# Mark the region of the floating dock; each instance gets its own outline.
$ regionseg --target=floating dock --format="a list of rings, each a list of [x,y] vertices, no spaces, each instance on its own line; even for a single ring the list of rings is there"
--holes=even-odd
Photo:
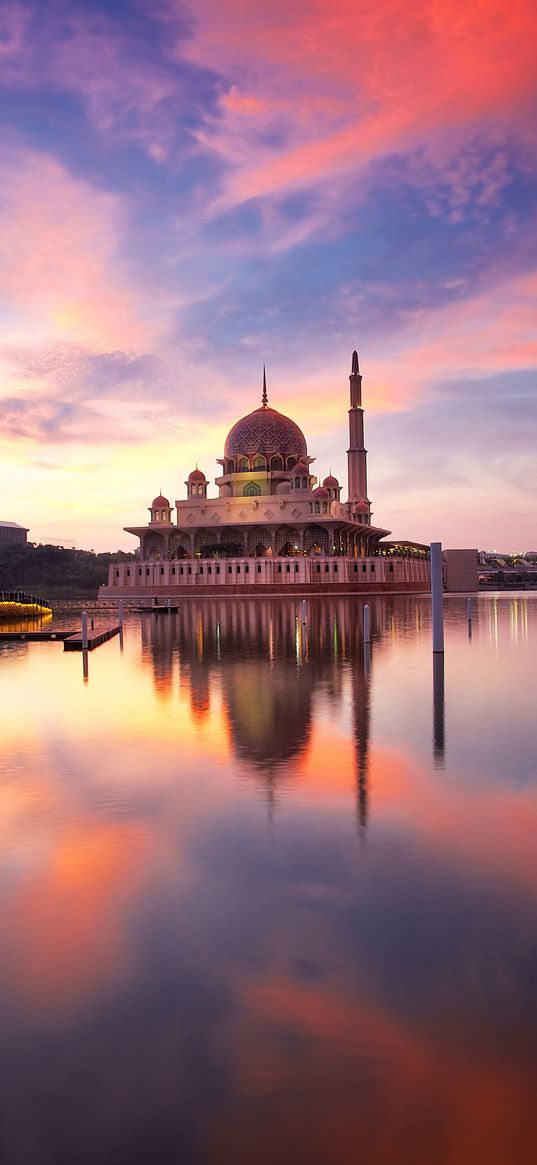
[[[174,613],[178,613],[181,608],[177,602],[169,602],[169,601],[161,605],[144,605],[133,608],[135,613],[167,614]]]
[[[63,642],[65,651],[80,651],[84,650],[82,635],[80,631],[64,630],[48,630],[44,631],[36,630],[13,630],[11,631],[0,631],[0,643],[5,642],[22,641],[45,642],[58,641]],[[119,634],[121,628],[119,624],[95,630],[88,630],[87,639],[87,650],[91,651],[103,643]]]
[[[11,641],[64,641],[74,633],[69,630],[65,631],[37,630],[13,630],[11,631],[0,631],[0,643]]]
[[[119,634],[121,630],[120,624],[97,630],[88,630],[87,639],[87,649],[89,652]],[[86,648],[81,632],[70,633],[63,639],[65,651],[81,651]]]

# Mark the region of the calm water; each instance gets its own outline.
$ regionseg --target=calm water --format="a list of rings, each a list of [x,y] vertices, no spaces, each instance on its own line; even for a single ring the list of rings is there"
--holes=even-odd
[[[358,599],[310,601],[307,628],[296,624],[297,603],[287,599],[186,602],[178,616],[127,615],[123,647],[116,638],[89,656],[89,678],[84,682],[81,657],[55,644],[9,644],[0,648],[1,749],[0,1154],[5,1165],[135,1165],[152,1161],[161,1165],[376,1165],[533,1165],[537,1157],[537,752],[536,679],[537,595],[480,598],[469,638],[465,600],[447,599],[445,675],[433,672],[428,601],[413,597],[372,600],[373,641],[370,658],[364,656]],[[75,626],[68,612],[57,623]]]

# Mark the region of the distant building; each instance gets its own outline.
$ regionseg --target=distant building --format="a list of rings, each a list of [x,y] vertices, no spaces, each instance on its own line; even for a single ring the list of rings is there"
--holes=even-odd
[[[382,541],[390,531],[372,524],[367,488],[367,452],[364,445],[364,416],[358,354],[353,352],[350,380],[348,471],[348,500],[341,501],[342,486],[330,472],[318,485],[303,432],[295,422],[269,406],[264,374],[261,406],[235,423],[228,434],[216,482],[218,497],[208,497],[209,481],[196,465],[186,480],[187,499],[175,501],[177,520],[173,521],[171,501],[160,493],[149,506],[149,523],[124,528],[140,540],[140,563],[112,563],[108,583],[99,594],[129,597],[148,595],[168,597],[191,587],[221,590],[282,589],[425,590],[429,582],[428,551],[408,543],[396,553],[384,551]]]
[[[443,574],[444,588],[446,592],[467,592],[477,591],[479,586],[478,565],[478,549],[450,549],[443,551]]]
[[[14,522],[0,521],[0,546],[11,545],[23,545],[27,543],[27,538],[28,528],[25,528]]]

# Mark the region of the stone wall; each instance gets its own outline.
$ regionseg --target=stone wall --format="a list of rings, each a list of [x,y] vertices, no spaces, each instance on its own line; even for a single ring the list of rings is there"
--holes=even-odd
[[[422,559],[375,556],[362,559],[335,557],[312,559],[302,557],[221,559],[188,559],[169,562],[126,562],[110,564],[108,585],[100,588],[99,597],[160,597],[164,599],[186,593],[285,593],[299,589],[302,593],[351,591],[362,592],[378,591],[427,590],[430,585],[429,562]]]

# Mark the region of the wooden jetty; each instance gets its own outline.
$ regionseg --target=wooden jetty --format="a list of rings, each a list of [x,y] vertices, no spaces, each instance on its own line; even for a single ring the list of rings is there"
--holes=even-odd
[[[107,627],[102,629],[88,630],[87,637],[87,650],[92,650],[119,634],[121,630],[120,624]],[[83,638],[81,632],[71,633],[64,639],[64,651],[81,651],[85,649]]]
[[[65,651],[80,651],[84,650],[82,635],[80,631],[64,630],[17,630],[0,632],[0,644],[4,642],[23,641],[44,642],[57,641],[63,642]],[[121,629],[120,625],[114,625],[105,628],[88,630],[87,639],[87,650],[91,651],[103,643],[119,634]]]
[[[50,630],[13,630],[9,631],[0,631],[0,643],[10,641],[64,641],[74,633],[70,630],[58,630],[54,631]]]
[[[178,613],[181,608],[179,604],[168,601],[161,605],[143,605],[133,608],[135,613],[167,614],[174,613]]]

